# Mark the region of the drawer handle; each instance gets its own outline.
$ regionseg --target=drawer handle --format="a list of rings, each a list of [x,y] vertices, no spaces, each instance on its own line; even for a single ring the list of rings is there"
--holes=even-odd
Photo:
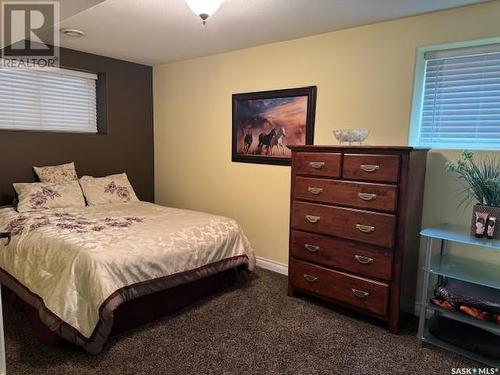
[[[312,187],[308,187],[308,191],[312,194],[317,195],[321,194],[323,191],[323,189],[322,188]]]
[[[356,228],[361,232],[366,233],[371,233],[375,231],[375,227],[373,226],[358,224],[356,224]]]
[[[358,197],[363,200],[366,201],[370,201],[374,200],[377,196],[378,195],[374,194],[360,192],[359,194],[358,192]]]
[[[316,277],[308,274],[304,274],[303,276],[305,280],[311,283],[313,283],[317,281],[319,279]]]
[[[310,162],[309,164],[311,168],[317,169],[321,169],[325,166],[325,162]]]
[[[310,252],[314,253],[319,251],[320,249],[320,247],[315,245],[307,244],[305,244],[304,247]]]
[[[319,222],[320,221],[320,217],[319,216],[307,215],[305,217],[307,221],[314,224]]]
[[[352,293],[357,297],[361,299],[364,299],[368,297],[369,295],[369,293],[365,291],[360,290],[352,288]]]
[[[359,167],[364,171],[370,173],[376,172],[376,171],[380,169],[380,166],[378,165],[373,165],[363,164]]]
[[[368,257],[357,255],[355,255],[355,259],[361,264],[369,264],[373,263],[373,259]]]

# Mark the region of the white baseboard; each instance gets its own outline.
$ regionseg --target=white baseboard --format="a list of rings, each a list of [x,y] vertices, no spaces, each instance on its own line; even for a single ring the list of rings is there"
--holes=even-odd
[[[285,275],[288,275],[288,265],[278,262],[257,256],[256,259],[256,265],[261,268],[274,272]]]

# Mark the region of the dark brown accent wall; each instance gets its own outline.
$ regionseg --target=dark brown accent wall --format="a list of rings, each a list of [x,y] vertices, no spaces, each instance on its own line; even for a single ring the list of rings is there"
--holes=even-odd
[[[115,173],[126,172],[139,198],[148,201],[154,201],[154,163],[153,118],[152,67],[67,49],[61,49],[61,65],[67,68],[98,73],[104,80],[104,87],[97,87],[100,103],[98,110],[100,116],[99,127],[105,133],[95,134],[77,134],[0,130],[0,205],[12,203],[14,193],[12,182],[31,182],[36,181],[32,166],[53,165],[71,161],[75,162],[79,176],[86,175],[102,176]]]

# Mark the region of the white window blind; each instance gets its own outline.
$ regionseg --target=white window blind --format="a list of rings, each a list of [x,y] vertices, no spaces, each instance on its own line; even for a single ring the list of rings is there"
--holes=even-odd
[[[97,133],[96,79],[98,75],[62,69],[49,72],[41,70],[15,69],[0,69],[0,129],[15,130],[28,130],[62,132],[89,133]]]
[[[424,54],[425,68],[419,128],[416,136],[418,140],[411,142],[416,145],[425,147],[459,149],[500,149],[500,44],[440,51],[431,51]]]

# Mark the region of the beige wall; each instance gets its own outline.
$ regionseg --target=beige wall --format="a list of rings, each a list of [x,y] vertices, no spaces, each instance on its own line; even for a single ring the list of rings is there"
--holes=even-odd
[[[287,264],[290,175],[290,167],[231,163],[231,95],[235,93],[314,85],[318,86],[315,144],[336,144],[330,131],[334,128],[368,127],[372,129],[368,143],[399,145],[407,143],[416,47],[420,46],[475,39],[500,35],[500,1],[366,26],[161,66],[154,68],[156,199],[157,203],[231,216],[240,222],[259,256]],[[424,226],[441,222],[468,223],[471,209],[457,208],[457,181],[443,172],[444,162],[458,153],[436,151],[430,154],[425,195]]]

